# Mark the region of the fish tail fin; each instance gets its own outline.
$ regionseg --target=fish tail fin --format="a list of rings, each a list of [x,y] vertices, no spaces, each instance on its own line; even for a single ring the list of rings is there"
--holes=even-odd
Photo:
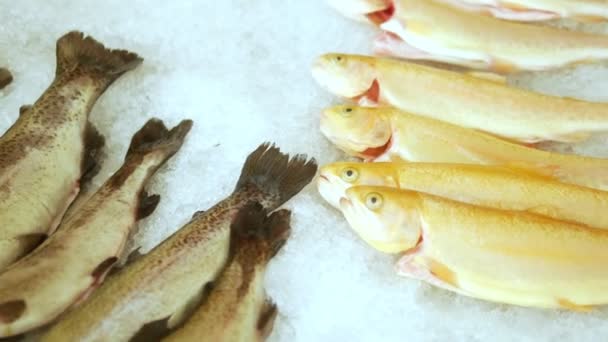
[[[267,263],[271,258],[275,256],[286,242],[290,235],[291,231],[291,212],[285,209],[279,210],[268,216],[268,212],[259,202],[251,202],[238,211],[231,227],[231,250],[233,255],[245,248],[248,252],[242,253],[245,258]]]
[[[135,157],[140,157],[152,153],[162,153],[165,160],[175,154],[181,147],[193,124],[192,120],[183,120],[176,126],[169,130],[161,120],[154,118],[146,122],[142,128],[134,134],[130,145],[126,155],[125,160]]]
[[[125,50],[109,49],[91,37],[77,31],[71,31],[60,38],[57,42],[56,51],[57,57],[56,77],[73,71],[78,69],[82,72],[86,72],[101,76],[106,80],[108,86],[119,77],[126,72],[135,68],[144,60],[136,54]]]
[[[291,158],[288,154],[282,153],[279,148],[265,142],[249,155],[243,166],[239,180],[234,191],[238,191],[250,186],[256,187],[266,195],[266,199],[263,204],[268,210],[273,210],[280,206],[298,193],[308,184],[309,184],[316,173],[318,167],[316,162],[313,157],[308,161],[306,155],[298,154]]]

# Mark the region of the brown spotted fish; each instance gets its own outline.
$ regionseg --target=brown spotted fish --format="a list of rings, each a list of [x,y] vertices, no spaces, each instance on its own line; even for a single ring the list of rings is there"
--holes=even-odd
[[[8,69],[4,68],[0,68],[0,90],[4,88],[12,82],[13,78],[12,74],[11,73]]]
[[[113,276],[82,305],[69,313],[43,337],[41,341],[129,341],[145,325],[166,319],[170,329],[182,322],[193,300],[199,298],[203,288],[210,282],[216,279],[225,266],[229,258],[231,226],[240,210],[252,202],[260,202],[267,211],[274,210],[295,195],[313,179],[317,169],[316,162],[301,154],[291,158],[275,147],[264,144],[249,155],[243,167],[240,178],[233,193],[207,211],[195,214],[191,221],[150,252]]]
[[[34,329],[52,321],[68,308],[86,299],[103,281],[107,273],[121,256],[137,220],[147,216],[153,212],[160,199],[158,195],[148,196],[144,189],[146,183],[161,165],[179,150],[192,125],[188,119],[169,131],[160,120],[151,119],[134,135],[123,165],[106,183],[63,222],[57,232],[49,237],[39,248],[6,269],[0,276],[0,337],[12,336]]]
[[[88,121],[89,112],[96,101],[109,85],[125,72],[134,68],[143,61],[136,54],[121,50],[110,50],[90,37],[85,37],[79,32],[70,32],[57,41],[57,63],[55,79],[33,106],[23,106],[18,119],[0,139],[0,239],[0,270],[4,268],[32,250],[58,226],[65,212],[79,192],[82,177],[93,176],[97,169],[94,157],[103,144],[103,139]]]
[[[260,205],[253,205],[240,212],[232,228],[231,245],[231,260],[219,279],[214,284],[208,298],[204,300],[203,304],[186,322],[182,327],[163,340],[167,342],[198,341],[222,341],[247,342],[264,341],[271,332],[277,312],[277,308],[266,295],[264,288],[264,277],[267,266],[272,257],[276,254],[286,241],[290,233],[290,212],[286,210],[277,211],[269,217]]]

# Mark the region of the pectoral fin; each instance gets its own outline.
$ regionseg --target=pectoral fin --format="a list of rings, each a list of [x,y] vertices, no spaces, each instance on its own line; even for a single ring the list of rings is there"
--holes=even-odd
[[[147,191],[142,191],[140,198],[139,206],[137,214],[137,221],[147,217],[152,214],[158,205],[160,201],[160,195],[156,194],[152,195],[148,195]]]
[[[269,299],[267,298],[264,303],[261,312],[258,322],[257,327],[262,341],[268,338],[272,331],[278,312],[277,306]]]
[[[466,72],[466,74],[476,77],[495,82],[496,83],[502,84],[506,84],[507,82],[507,77],[503,75],[496,74],[496,73],[480,71],[468,71],[470,72]]]
[[[558,299],[558,305],[564,309],[573,311],[580,312],[588,313],[594,310],[594,307],[592,306],[579,305],[572,302],[566,299]]]

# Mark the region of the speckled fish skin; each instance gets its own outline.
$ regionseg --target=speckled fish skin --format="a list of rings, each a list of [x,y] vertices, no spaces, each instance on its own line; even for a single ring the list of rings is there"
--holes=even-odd
[[[0,139],[0,220],[3,224],[0,230],[0,269],[4,268],[30,251],[46,236],[54,231],[66,210],[79,192],[81,178],[88,166],[86,141],[97,134],[88,122],[88,115],[96,100],[114,80],[124,73],[140,64],[141,60],[136,54],[121,50],[109,50],[93,39],[78,32],[70,32],[57,41],[57,67],[55,79],[34,105],[22,111],[18,119]]]
[[[150,178],[166,160],[178,151],[193,123],[188,120],[169,131],[160,120],[152,119],[135,134],[123,165],[110,179],[75,212],[61,224],[60,229],[32,253],[9,267],[0,276],[0,337],[16,335],[29,331],[52,321],[64,311],[73,305],[83,301],[102,283],[107,273],[120,257],[137,220],[152,213],[161,198],[157,195],[148,196],[143,189]]]
[[[566,30],[553,27],[510,22],[503,20],[457,9],[435,0],[394,0],[390,8],[391,12],[374,20],[380,28],[395,35],[401,39],[378,50],[381,54],[405,58],[426,59],[452,63],[474,68],[490,70],[501,73],[509,73],[521,70],[543,70],[568,66],[577,63],[605,60],[608,56],[608,38],[604,35]],[[400,55],[394,51],[404,51],[398,45],[409,45],[413,50]],[[369,14],[372,19],[374,14]]]
[[[522,306],[545,308],[559,308],[583,311],[588,311],[594,306],[608,304],[608,277],[605,265],[608,260],[608,230],[598,229],[523,212],[506,211],[476,206],[421,193],[390,188],[361,186],[351,188],[341,202],[341,208],[350,224],[369,242],[393,247],[392,251],[404,253],[397,265],[397,270],[401,275],[425,281],[437,286],[468,296],[485,300]]]
[[[230,243],[230,229],[234,218],[240,209],[252,202],[260,202],[267,210],[272,211],[297,193],[310,182],[317,168],[314,160],[306,161],[306,156],[298,155],[290,160],[288,155],[281,153],[278,148],[263,144],[250,155],[245,163],[234,193],[208,210],[195,214],[191,221],[154,249],[113,276],[82,305],[69,313],[43,337],[41,341],[128,341],[146,324],[167,318],[170,329],[182,322],[190,301],[198,295],[203,287],[218,276],[228,260]]]
[[[321,168],[318,183],[319,191],[326,200],[334,206],[339,207],[339,201],[350,187],[362,185],[385,186],[426,193],[471,204],[507,210],[527,211],[560,220],[575,222],[593,227],[608,229],[608,192],[564,183],[550,177],[541,176],[525,170],[498,166],[444,163],[411,163],[407,162],[391,163],[332,163]]]
[[[264,341],[271,332],[277,312],[277,308],[266,295],[264,288],[264,276],[268,263],[286,241],[290,232],[289,222],[290,212],[286,210],[276,211],[268,219],[262,207],[245,208],[245,212],[239,214],[243,219],[236,219],[231,238],[232,259],[213,286],[210,295],[186,322],[186,323],[163,341],[168,342],[197,341],[220,341],[247,342]]]
[[[488,134],[387,107],[376,108],[351,106],[346,105],[328,108],[323,113],[321,120],[321,130],[327,138],[344,151],[352,155],[371,161],[402,161],[419,162],[503,165],[522,168],[569,183],[604,190],[608,190],[608,160],[597,158],[555,153],[524,146],[500,139]]]
[[[586,139],[591,133],[608,131],[608,104],[590,102],[541,94],[509,86],[503,83],[470,75],[430,67],[406,61],[357,55],[337,54],[327,54],[318,58],[313,66],[313,75],[320,85],[337,95],[356,100],[366,104],[387,104],[418,115],[426,116],[458,125],[488,132],[511,140],[531,143],[542,141],[577,142]]]
[[[541,21],[560,18],[570,18],[586,22],[600,22],[608,19],[608,1],[602,0],[510,0],[506,1],[496,0],[443,0],[446,2],[468,10],[484,13],[503,19],[521,21]]]

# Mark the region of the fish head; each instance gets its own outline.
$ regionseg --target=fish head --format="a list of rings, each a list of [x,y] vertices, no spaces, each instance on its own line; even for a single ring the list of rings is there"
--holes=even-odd
[[[369,107],[345,106],[336,106],[324,110],[321,115],[320,126],[321,132],[334,144],[339,148],[348,154],[368,160],[373,160],[386,152],[390,146],[392,134],[392,127],[390,118],[381,108]]]
[[[318,191],[325,200],[336,208],[340,207],[340,199],[346,195],[346,190],[354,186],[366,185],[370,185],[394,187],[398,187],[397,178],[393,169],[389,163],[373,163],[339,162],[326,165],[320,169],[320,175],[318,179]]]
[[[382,17],[391,11],[393,7],[393,0],[328,0],[328,4],[343,15],[348,18],[363,22],[378,24]]]
[[[312,67],[312,73],[313,77],[322,87],[335,94],[347,98],[358,99],[363,97],[370,92],[376,92],[377,84],[377,73],[375,65],[376,63],[374,58],[369,56],[330,53],[321,56],[317,58]]]
[[[368,244],[378,250],[387,253],[395,253],[406,252],[415,248],[420,244],[422,237],[422,222],[419,212],[420,198],[417,193],[388,187],[366,186],[356,186],[348,189],[345,196],[340,201],[340,208],[353,230]]]

